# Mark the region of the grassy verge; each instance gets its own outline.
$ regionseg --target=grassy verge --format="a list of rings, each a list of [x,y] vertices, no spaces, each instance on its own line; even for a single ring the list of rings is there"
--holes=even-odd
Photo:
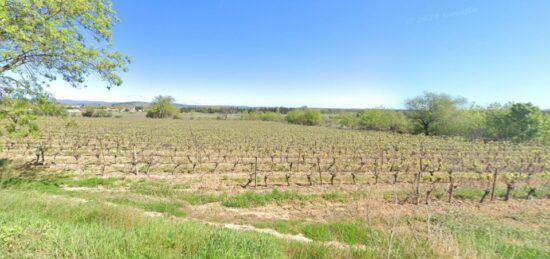
[[[9,190],[11,191],[0,191],[0,254],[13,258],[33,257],[74,258],[239,258],[340,258],[355,257],[360,258],[365,255],[357,252],[330,249],[316,245],[310,245],[280,240],[267,235],[226,230],[191,222],[179,222],[162,217],[158,218],[146,217],[138,211],[124,207],[114,207],[94,202],[80,202],[36,192]]]
[[[521,213],[521,215],[510,215],[510,219],[500,219],[463,212],[459,212],[454,215],[438,215],[432,219],[435,224],[439,223],[446,228],[450,230],[450,232],[459,245],[460,251],[467,251],[466,257],[485,258],[548,258],[550,254],[550,219],[547,215],[534,213]],[[541,225],[526,224],[537,222]],[[521,217],[522,222],[514,220]]]
[[[385,258],[390,251],[391,257],[405,258],[459,256],[471,258],[545,258],[550,252],[550,220],[547,210],[535,209],[509,215],[492,217],[471,211],[462,211],[434,215],[430,223],[434,228],[433,232],[441,231],[440,240],[431,240],[425,233],[426,217],[410,217],[416,233],[412,233],[406,216],[402,214],[394,234],[391,224],[381,219],[366,222],[354,217],[326,223],[315,223],[298,219],[288,220],[259,220],[245,223],[261,228],[270,228],[282,233],[299,234],[316,241],[336,241],[347,244],[365,246],[365,251],[350,251],[325,247],[318,244],[306,244],[280,240],[268,235],[247,232],[231,231],[182,220],[186,214],[180,209],[187,204],[202,204],[216,202],[228,207],[249,208],[273,204],[296,203],[316,201],[348,202],[355,200],[362,193],[336,191],[319,194],[307,194],[296,191],[283,191],[276,189],[269,191],[248,191],[238,194],[211,194],[186,190],[185,186],[162,181],[144,180],[135,181],[122,178],[93,178],[76,179],[64,176],[20,177],[4,179],[0,195],[0,257],[28,257],[149,258],[183,257],[190,258],[284,258],[288,257],[305,258]],[[463,187],[455,192],[455,199],[478,200],[481,194],[476,188]],[[515,191],[520,198],[525,190],[520,186]],[[156,212],[177,217],[165,217],[145,212]],[[504,189],[499,188],[496,197],[502,197]],[[71,190],[63,186],[87,188]],[[544,198],[545,187],[538,198]],[[124,206],[110,206],[108,202],[116,204]],[[407,194],[403,190],[395,195]],[[443,247],[454,247],[452,251]]]

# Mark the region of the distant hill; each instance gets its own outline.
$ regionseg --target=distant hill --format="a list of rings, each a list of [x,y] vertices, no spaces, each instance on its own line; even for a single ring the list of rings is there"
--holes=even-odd
[[[76,106],[87,105],[94,105],[111,106],[115,107],[119,106],[126,107],[136,107],[138,106],[147,107],[151,104],[148,102],[139,101],[121,102],[113,102],[99,101],[83,100],[57,99],[56,102],[63,104]],[[175,104],[173,105],[179,108],[198,109],[211,108],[218,109],[223,108],[240,110],[251,109],[274,108],[276,107],[256,107],[252,106],[232,105],[193,105],[173,103]],[[364,109],[342,108],[318,108],[325,112],[329,113],[348,112],[358,112]],[[285,107],[279,107],[282,108],[287,108]]]
[[[139,101],[121,102],[112,102],[100,101],[82,100],[60,99],[56,99],[57,103],[61,103],[62,104],[78,106],[83,105],[93,105],[116,106],[148,106],[151,104],[148,102]],[[225,108],[254,108],[256,107],[239,106],[235,106],[213,105],[190,105],[184,104],[174,103],[174,106],[181,108],[207,108],[211,107],[220,108],[220,107]]]
[[[82,105],[95,105],[116,106],[147,106],[150,104],[147,102],[136,101],[126,102],[110,102],[100,101],[80,100],[58,99],[57,102],[62,104],[79,106]]]

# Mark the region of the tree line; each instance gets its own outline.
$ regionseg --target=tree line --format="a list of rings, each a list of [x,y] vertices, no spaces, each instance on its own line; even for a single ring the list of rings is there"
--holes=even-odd
[[[550,114],[544,112],[538,107],[530,103],[521,103],[493,104],[486,106],[481,106],[469,103],[464,97],[453,97],[446,94],[426,93],[425,94],[406,100],[404,110],[378,109],[368,109],[356,112],[341,112],[336,116],[332,116],[334,111],[315,109],[305,107],[290,109],[285,115],[277,110],[246,110],[241,112],[241,119],[246,120],[277,121],[285,121],[292,124],[307,125],[336,125],[343,128],[366,130],[388,131],[402,133],[419,134],[437,136],[459,136],[472,139],[521,141],[529,141],[533,140],[546,142],[550,142]]]
[[[354,113],[341,114],[338,119],[340,127],[373,130],[383,130],[404,133],[447,136],[460,136],[472,139],[521,141],[538,140],[546,142],[550,141],[550,114],[544,112],[538,107],[530,103],[522,103],[492,104],[485,107],[469,103],[465,98],[458,97],[454,98],[445,94],[426,93],[410,99],[405,102],[405,110],[401,111],[378,109],[372,109]]]

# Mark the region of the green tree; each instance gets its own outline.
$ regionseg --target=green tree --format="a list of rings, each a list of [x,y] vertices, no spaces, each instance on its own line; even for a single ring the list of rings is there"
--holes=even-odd
[[[16,1],[0,0],[0,82],[2,82],[2,94],[5,95],[23,88],[40,88],[44,79],[54,80],[59,76],[75,87],[82,86],[87,76],[94,73],[107,83],[107,87],[118,86],[123,82],[117,73],[121,71],[125,71],[129,58],[116,51],[112,51],[112,28],[118,20],[109,0],[64,1],[56,0],[20,0]]]
[[[179,112],[179,109],[173,105],[174,99],[173,97],[169,96],[164,96],[160,95],[156,97],[155,98],[148,111],[146,116],[149,118],[165,118],[177,116]]]
[[[424,95],[413,98],[406,101],[406,107],[408,110],[408,115],[416,129],[417,132],[421,132],[426,135],[439,134],[435,129],[444,126],[457,112],[467,101],[463,98],[453,98],[445,94],[425,93]]]
[[[358,114],[359,119],[358,123],[361,129],[376,130],[383,130],[399,132],[407,132],[409,127],[409,123],[405,115],[401,112],[394,111],[390,110],[378,109],[368,109],[363,111]]]
[[[294,124],[296,124],[312,126],[321,124],[323,122],[323,118],[322,114],[318,109],[302,108],[300,109],[296,109],[289,112],[288,113],[286,118],[287,122]]]
[[[0,103],[0,120],[6,121],[4,125],[5,132],[9,138],[30,137],[28,136],[36,137],[38,133],[38,128],[34,121],[36,117],[33,113],[28,111],[32,108],[32,104],[29,100],[23,99],[10,99],[4,98]]]
[[[282,116],[279,112],[261,111],[244,111],[240,113],[240,119],[243,120],[252,120],[271,121],[280,121],[282,120]]]
[[[344,113],[339,115],[337,119],[340,126],[346,128],[351,129],[355,129],[353,128],[357,127],[359,119],[358,113],[350,112],[346,113]]]
[[[106,108],[102,107],[96,107],[88,106],[82,114],[83,117],[102,118],[112,117],[113,116],[112,112],[108,111]]]
[[[508,118],[509,124],[508,126],[512,132],[514,138],[520,141],[534,139],[539,135],[542,122],[542,115],[540,109],[530,103],[514,103],[510,108],[510,112]]]
[[[110,0],[77,0],[73,1],[53,0],[0,0],[0,99],[1,97],[0,113],[12,123],[23,123],[32,121],[31,117],[26,114],[32,105],[36,104],[34,96],[39,96],[43,94],[43,86],[59,77],[74,87],[84,86],[85,79],[90,75],[94,75],[105,82],[108,88],[122,84],[119,72],[126,71],[129,58],[112,49],[112,28],[118,21]],[[14,116],[22,116],[18,120]],[[24,127],[30,126],[21,124]],[[27,107],[21,110],[23,106]]]
[[[487,110],[487,130],[489,137],[497,139],[507,139],[519,141],[531,140],[539,137],[545,134],[545,121],[539,108],[529,103],[514,103],[503,106],[497,104],[489,106]]]
[[[507,126],[508,120],[508,115],[511,105],[503,105],[496,103],[488,106],[486,110],[486,133],[489,138],[496,139],[506,139],[512,134]]]
[[[543,114],[542,119],[542,121],[540,127],[540,137],[543,143],[548,144],[550,144],[550,114],[546,113],[548,114]]]
[[[449,131],[447,135],[457,135],[466,137],[470,139],[480,139],[486,137],[486,111],[482,107],[476,106],[472,106],[467,110],[463,110],[459,111],[456,115],[451,118],[450,123]]]
[[[39,116],[55,116],[62,117],[67,115],[67,111],[65,109],[61,104],[57,103],[53,100],[53,98],[48,95],[40,95],[42,96],[37,96],[33,101],[34,105],[33,106],[33,113]]]

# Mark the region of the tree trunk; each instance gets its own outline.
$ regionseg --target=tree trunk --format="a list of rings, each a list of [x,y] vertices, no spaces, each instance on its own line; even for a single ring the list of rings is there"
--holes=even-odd
[[[423,129],[425,136],[429,136],[429,123],[422,123],[423,125]]]

